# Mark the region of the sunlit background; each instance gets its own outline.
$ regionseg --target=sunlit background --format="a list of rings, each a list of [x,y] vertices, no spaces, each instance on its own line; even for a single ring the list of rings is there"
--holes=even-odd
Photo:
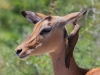
[[[50,58],[47,54],[36,56],[31,57],[24,61],[20,60],[15,54],[15,48],[32,32],[34,24],[31,23],[24,18],[20,13],[23,10],[28,10],[37,12],[42,13],[48,15],[57,15],[61,16],[66,15],[70,13],[83,10],[87,8],[91,8],[90,12],[87,13],[79,22],[79,23],[82,27],[80,33],[80,37],[74,52],[75,59],[78,65],[85,68],[89,68],[96,67],[100,66],[100,0],[0,0],[0,75],[53,75],[52,65],[51,62]],[[67,29],[68,27],[69,32],[73,29],[72,25],[68,25]]]

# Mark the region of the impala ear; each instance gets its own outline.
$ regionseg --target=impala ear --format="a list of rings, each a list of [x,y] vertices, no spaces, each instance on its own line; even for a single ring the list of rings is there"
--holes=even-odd
[[[86,15],[87,10],[84,10],[86,11],[72,13],[65,16],[61,19],[60,18],[58,26],[63,27],[67,24],[71,23],[75,24],[85,13]]]
[[[79,12],[68,14],[70,15],[65,16],[67,19],[67,23],[66,21],[67,25],[69,23],[76,23],[82,16],[86,14],[87,10]]]
[[[44,18],[45,17],[47,16],[42,14],[29,11],[22,11],[21,14],[31,22],[35,23],[34,24],[38,22]]]

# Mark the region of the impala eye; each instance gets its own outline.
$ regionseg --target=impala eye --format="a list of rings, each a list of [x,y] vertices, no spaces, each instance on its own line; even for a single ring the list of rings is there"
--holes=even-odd
[[[47,28],[43,29],[40,33],[40,35],[42,35],[50,32],[52,28]]]

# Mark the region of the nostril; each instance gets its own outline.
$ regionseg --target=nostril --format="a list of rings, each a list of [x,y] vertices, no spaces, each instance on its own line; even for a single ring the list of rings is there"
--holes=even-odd
[[[19,55],[22,51],[22,49],[20,49],[16,51],[16,54]]]

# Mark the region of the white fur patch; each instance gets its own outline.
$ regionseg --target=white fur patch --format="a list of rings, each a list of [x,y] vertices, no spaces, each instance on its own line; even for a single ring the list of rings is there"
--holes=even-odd
[[[36,48],[40,47],[42,44],[41,42],[40,44],[36,46]]]
[[[30,56],[28,55],[26,56],[20,59],[25,60]]]

